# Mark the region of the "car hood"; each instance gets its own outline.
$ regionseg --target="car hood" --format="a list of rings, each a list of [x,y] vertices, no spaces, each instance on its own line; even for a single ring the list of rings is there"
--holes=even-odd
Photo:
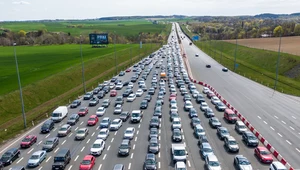
[[[97,122],[95,121],[88,121],[89,125],[91,122],[91,124]]]
[[[91,165],[84,165],[80,164],[80,170],[87,170],[91,169]]]
[[[221,167],[219,166],[215,167],[211,167],[207,168],[210,170],[221,170]]]
[[[159,146],[150,146],[149,149],[152,150],[158,150],[159,148]]]
[[[90,151],[93,152],[98,152],[102,149],[100,148],[91,148]]]
[[[75,119],[71,119],[66,122],[68,122],[72,123],[76,121]]]
[[[39,159],[29,159],[28,162],[28,164],[35,164],[39,162]]]
[[[76,134],[76,137],[81,137],[85,136],[85,134]]]
[[[125,132],[124,136],[127,137],[132,137],[134,135],[132,134],[126,134]]]
[[[148,169],[155,169],[157,167],[155,165],[147,164],[145,164],[145,168]]]
[[[273,159],[272,155],[262,155],[262,158],[265,160],[273,160]]]
[[[241,165],[240,168],[242,170],[252,170],[253,169],[251,165]]]
[[[118,124],[111,124],[110,127],[118,127]]]
[[[10,157],[1,157],[0,160],[0,162],[4,162],[2,163],[7,162],[10,160]]]
[[[68,132],[67,131],[58,131],[59,134],[63,134]]]
[[[107,137],[107,135],[103,134],[99,134],[97,137],[102,139]]]

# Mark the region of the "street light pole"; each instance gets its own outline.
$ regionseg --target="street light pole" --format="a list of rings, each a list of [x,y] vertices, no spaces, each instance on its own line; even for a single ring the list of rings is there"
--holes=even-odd
[[[82,70],[82,78],[84,91],[84,95],[86,92],[85,77],[84,72],[84,64],[82,52],[82,35],[80,35],[80,54],[81,58]]]
[[[27,127],[26,118],[24,106],[23,96],[22,92],[22,88],[20,78],[19,72],[18,63],[16,52],[16,43],[13,43],[14,51],[14,55],[16,64],[16,68],[18,80],[18,82],[20,93],[20,98],[22,110],[22,115],[24,124],[24,128],[26,128]]]
[[[236,56],[238,44],[237,41],[237,32],[236,35],[236,44],[234,56],[234,73],[236,70],[236,57],[238,56]]]
[[[118,68],[117,63],[116,50],[116,33],[114,30],[114,54],[115,62],[116,76],[118,73]]]
[[[280,57],[281,47],[281,43],[282,33],[280,33],[279,45],[278,52],[277,64],[275,65],[277,65],[276,68],[276,77],[275,82],[274,89],[275,91],[277,87],[278,77],[279,67]]]

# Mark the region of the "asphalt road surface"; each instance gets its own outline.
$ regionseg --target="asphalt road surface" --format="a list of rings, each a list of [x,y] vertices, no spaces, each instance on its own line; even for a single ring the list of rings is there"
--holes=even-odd
[[[295,169],[300,168],[299,158],[300,154],[300,126],[298,122],[300,119],[300,99],[297,97],[287,95],[277,92],[256,82],[241,76],[231,71],[225,72],[222,71],[223,66],[221,65],[194,45],[189,45],[190,40],[188,38],[184,38],[182,42],[186,52],[190,65],[194,79],[210,84],[212,86],[252,124],[269,142]],[[206,68],[206,64],[210,64],[212,68]],[[199,57],[195,57],[195,53],[199,55]]]
[[[125,168],[134,170],[143,169],[143,164],[147,153],[149,128],[149,123],[154,111],[154,107],[159,89],[157,88],[147,109],[144,110],[144,116],[141,122],[136,124],[131,124],[128,119],[118,131],[111,131],[109,136],[106,141],[105,150],[101,155],[96,158],[96,163],[93,170],[112,170],[115,164],[123,164]],[[92,107],[88,107],[88,101],[82,100],[81,106],[87,106],[90,112],[85,116],[80,118],[80,121],[72,127],[72,131],[68,136],[60,138],[59,145],[52,151],[47,153],[47,158],[38,167],[34,168],[39,170],[43,169],[50,170],[53,163],[53,158],[60,148],[70,148],[72,157],[71,162],[66,169],[70,170],[79,168],[80,163],[84,156],[89,154],[91,146],[96,139],[99,132],[99,123],[105,117],[110,117],[111,120],[120,116],[113,114],[115,97],[109,97],[108,93],[103,100],[101,99],[99,105]],[[202,56],[196,59],[192,56],[189,57],[194,76],[200,80],[204,80],[213,85],[226,99],[230,92],[225,89],[231,89],[232,85],[225,81],[224,77],[233,77],[235,80],[237,76],[230,73],[221,73],[221,67],[215,63],[209,72],[203,67],[202,55],[208,61],[212,60],[207,57],[196,48],[188,46],[184,40],[187,53],[189,54],[197,52]],[[166,93],[164,99],[163,111],[159,133],[160,151],[157,155],[157,169],[168,170],[174,169],[170,152],[172,141],[171,137],[172,133],[169,112],[169,89],[166,84]],[[182,130],[184,138],[182,142],[187,146],[188,155],[187,166],[189,170],[203,169],[204,163],[200,156],[197,141],[193,134],[193,130],[190,125],[191,120],[188,116],[188,112],[183,110],[184,103],[183,98],[177,88],[177,103],[182,125]],[[192,99],[193,106],[198,111],[198,115],[206,132],[206,134],[213,149],[221,164],[223,170],[231,170],[235,169],[233,165],[233,157],[237,154],[230,154],[226,152],[223,146],[223,142],[216,136],[216,130],[211,128],[208,123],[208,119],[204,117],[197,103]],[[68,117],[61,122],[56,124],[54,129],[48,134],[40,134],[40,124],[30,131],[26,133],[37,135],[38,140],[36,144],[27,149],[21,149],[21,156],[9,166],[4,169],[9,169],[13,166],[26,166],[28,160],[32,153],[42,149],[42,145],[47,138],[56,136],[59,127],[66,123]],[[255,170],[266,170],[270,166],[259,163],[253,154],[253,148],[248,148],[241,140],[241,136],[236,133],[233,126],[223,121],[222,117],[223,113],[214,110],[216,116],[221,120],[222,124],[230,130],[230,134],[238,140],[240,149],[239,153],[248,158]],[[118,149],[122,140],[124,131],[128,127],[135,127],[136,131],[134,139],[132,141],[132,149],[128,157],[118,157]],[[101,104],[104,99],[111,99],[111,104],[107,109],[105,115],[101,117],[97,125],[91,127],[87,125],[87,120],[91,114],[95,114],[96,110]],[[130,112],[139,108],[141,102],[146,94],[144,93],[142,97],[137,97],[134,102],[125,102],[122,109]],[[82,141],[75,141],[74,138],[76,130],[82,127],[88,127],[89,131],[89,135]],[[0,153],[1,155],[8,149],[14,147],[18,148],[22,138],[19,138],[14,141],[2,147]],[[152,73],[157,69],[159,74],[161,69],[154,66],[147,78],[146,82],[147,88],[151,87]],[[117,78],[124,82],[130,79],[134,73],[131,72]],[[238,109],[243,108],[250,108],[254,111],[253,104],[240,105],[233,103]],[[232,97],[228,99],[231,102],[237,101],[241,103],[249,102],[249,100],[242,101],[243,97],[237,99]],[[261,125],[255,128],[260,128],[266,125],[259,120],[253,121],[249,120],[253,123]],[[244,115],[250,117],[256,118],[257,113],[248,112],[246,113],[240,110],[244,114],[248,114],[252,116]],[[270,133],[271,137],[276,135],[275,131],[270,131],[265,127],[264,131]],[[69,115],[78,112],[79,108],[73,109],[69,109]],[[168,41],[172,41],[172,36],[176,38],[175,31],[172,31]],[[220,82],[220,80],[224,80],[221,87],[213,84],[213,82]],[[133,89],[134,93],[138,88],[136,82]],[[124,88],[118,91],[118,95],[122,95]],[[285,112],[277,115],[280,116],[291,114]],[[203,87],[196,85],[200,93]],[[214,108],[210,103],[209,99],[205,99],[213,109]],[[282,147],[291,147],[282,140],[285,145]],[[166,57],[163,61],[163,65],[167,64]],[[276,140],[270,143],[280,143],[280,141]],[[284,136],[288,134],[278,131]],[[278,122],[285,119],[279,118]],[[261,119],[266,119],[262,115]],[[284,126],[279,123],[278,126]],[[227,94],[222,93],[224,90]],[[162,60],[159,56],[158,60]],[[224,87],[228,83],[228,87]],[[219,77],[212,77],[215,75]],[[258,85],[254,85],[258,88]]]

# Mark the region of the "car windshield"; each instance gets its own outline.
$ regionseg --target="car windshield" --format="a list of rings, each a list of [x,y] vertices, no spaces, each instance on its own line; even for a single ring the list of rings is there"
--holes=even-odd
[[[100,131],[99,134],[102,135],[106,135],[106,132],[104,131]]]
[[[77,101],[73,101],[72,105],[73,104],[77,104],[78,102]]]
[[[156,119],[151,119],[151,122],[155,122],[155,123],[159,121]]]
[[[180,124],[180,122],[178,121],[174,121],[173,124]]]
[[[83,130],[79,130],[78,129],[77,134],[84,134],[86,132]]]
[[[238,117],[234,114],[229,114],[229,117]]]
[[[62,129],[61,127],[59,131],[66,131],[68,129],[64,127]]]
[[[113,121],[112,124],[119,124],[119,121]]]
[[[144,162],[148,165],[152,165],[155,164],[155,161],[151,159],[148,159]]]
[[[210,161],[209,164],[211,166],[215,167],[220,166],[219,162],[214,161]]]
[[[102,123],[108,123],[108,120],[102,120]]]
[[[226,130],[221,130],[221,133],[224,134],[228,134],[228,131]]]
[[[32,159],[39,159],[39,155],[33,155],[29,158]]]
[[[32,140],[29,138],[25,138],[21,141],[24,142],[30,142]]]
[[[240,161],[240,165],[250,165],[251,164],[248,160],[244,159],[243,159],[241,160]]]
[[[80,109],[79,112],[85,112],[85,109]]]
[[[88,121],[95,121],[95,118],[89,118]]]
[[[229,141],[229,144],[232,145],[236,145],[238,143],[235,141]]]
[[[213,152],[211,148],[203,148],[203,151],[209,153],[209,152]]]
[[[2,156],[2,158],[7,158],[11,156],[11,153],[4,153]]]
[[[181,135],[179,131],[175,131],[174,134],[174,136],[180,136]]]
[[[103,104],[107,104],[109,102],[107,101],[103,101]]]
[[[248,139],[251,140],[256,140],[257,138],[253,136],[248,136]]]
[[[174,153],[174,155],[179,156],[184,156],[185,154],[185,150],[175,150]]]
[[[120,149],[127,149],[129,147],[126,145],[120,145]]]
[[[54,113],[53,112],[52,117],[59,117],[60,114],[58,113]]]
[[[77,118],[75,116],[71,116],[70,119],[71,120],[75,120]]]
[[[45,145],[49,145],[53,144],[53,141],[45,141],[44,145],[45,143]]]
[[[151,142],[150,145],[151,146],[156,147],[154,146],[158,146],[158,143],[154,142]]]
[[[93,144],[92,148],[100,148],[101,146],[101,144]]]
[[[134,133],[130,130],[126,130],[125,133],[127,134],[131,134]]]
[[[150,131],[150,134],[157,134],[157,131]]]
[[[139,113],[134,113],[133,112],[132,117],[139,117]]]
[[[240,125],[239,128],[241,129],[245,129],[247,127],[244,125]]]
[[[91,161],[89,160],[84,160],[80,163],[83,165],[90,165]]]
[[[123,116],[121,117],[126,116],[128,115],[125,113],[121,113],[120,116]]]
[[[218,123],[220,121],[216,119],[211,119],[213,123]]]
[[[259,152],[261,153],[259,154],[264,155],[269,155],[271,153],[269,151],[265,150]]]
[[[101,108],[96,111],[103,111],[105,109]]]

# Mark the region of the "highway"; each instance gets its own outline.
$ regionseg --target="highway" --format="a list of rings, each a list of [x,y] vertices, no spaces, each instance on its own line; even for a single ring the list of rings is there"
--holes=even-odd
[[[277,92],[254,81],[250,80],[231,71],[226,72],[222,72],[223,66],[207,55],[194,45],[190,46],[188,38],[184,38],[182,41],[192,72],[194,79],[207,83],[214,87],[218,92],[223,97],[241,113],[272,145],[295,169],[300,168],[299,158],[300,154],[300,127],[298,122],[300,119],[300,99],[297,97],[287,95]],[[206,68],[206,64],[210,64],[212,68]],[[199,54],[199,57],[195,57],[195,54]],[[184,36],[180,30],[182,36]]]
[[[143,169],[143,164],[147,153],[149,128],[149,123],[154,111],[155,104],[159,89],[157,88],[147,109],[144,110],[144,116],[141,122],[136,124],[131,124],[130,121],[124,122],[122,127],[117,131],[111,131],[109,136],[106,140],[105,149],[103,153],[96,158],[96,163],[93,170],[112,170],[115,164],[123,164],[126,170],[134,170]],[[42,162],[39,166],[33,169],[41,170],[44,169],[49,170],[52,166],[54,157],[60,148],[70,148],[72,157],[71,162],[67,167],[66,170],[78,169],[81,161],[85,155],[89,155],[91,146],[96,139],[99,132],[99,123],[104,117],[108,117],[112,120],[119,117],[119,115],[113,114],[115,97],[110,97],[108,93],[100,102],[97,106],[92,107],[88,107],[88,101],[82,100],[81,106],[87,106],[90,112],[85,116],[80,118],[80,121],[72,127],[72,131],[68,136],[59,138],[59,145],[52,151],[47,153],[46,160]],[[172,132],[169,111],[169,98],[170,94],[168,86],[166,84],[166,93],[164,97],[164,104],[162,108],[162,113],[161,124],[159,130],[160,151],[157,155],[157,165],[158,169],[167,170],[173,170],[174,166],[171,156]],[[193,130],[190,125],[190,119],[187,112],[183,110],[184,102],[177,87],[177,101],[178,111],[181,118],[182,127],[182,131],[184,138],[182,142],[187,146],[188,155],[187,166],[189,170],[204,169],[204,162],[200,156],[197,141],[193,134]],[[212,129],[208,123],[208,119],[204,117],[203,112],[199,109],[199,105],[192,98],[192,103],[198,114],[210,143],[214,150],[214,152],[221,164],[223,170],[234,170],[233,159],[236,154],[231,154],[226,152],[223,146],[223,142],[216,136],[216,129]],[[69,119],[65,118],[62,122],[55,124],[55,128],[48,134],[40,134],[40,124],[30,131],[26,133],[37,135],[38,140],[36,144],[27,149],[21,149],[21,154],[19,158],[4,169],[9,169],[13,166],[26,166],[28,160],[32,153],[42,149],[42,145],[46,138],[56,136],[59,128]],[[234,131],[234,126],[225,122],[222,117],[224,113],[214,110],[216,116],[221,121],[223,126],[230,130],[230,134],[238,140],[240,149],[239,153],[248,158],[252,165],[254,170],[264,170],[268,169],[269,165],[262,164],[253,156],[253,148],[249,148],[241,141],[241,136]],[[88,126],[89,134],[83,141],[75,141],[74,138],[76,130],[82,127],[87,127],[87,120],[91,114],[95,114],[96,110],[101,104],[104,99],[111,99],[111,104],[107,109],[105,115],[99,118],[98,124],[94,126]],[[123,132],[128,127],[133,127],[137,130],[132,141],[132,149],[128,157],[118,157],[118,149],[123,138]],[[198,51],[201,56],[195,60],[193,56],[189,57],[193,72],[194,77],[206,81],[213,81],[216,77],[208,77],[204,78],[205,67],[202,68],[203,62],[200,58],[204,55]],[[124,101],[123,110],[131,112],[133,110],[139,109],[142,99],[146,96],[145,92],[142,97],[137,97],[134,102],[128,102]],[[0,151],[1,156],[7,149],[14,147],[18,148],[22,138],[19,138],[14,141],[2,147]],[[147,88],[151,87],[151,81],[154,70],[161,71],[154,66],[147,78],[146,82]],[[123,82],[129,80],[135,73],[131,72],[119,77]],[[197,48],[185,44],[186,50],[188,54],[197,52]],[[176,37],[176,32],[172,31],[169,38],[169,42],[177,40],[171,37]],[[73,109],[69,108],[69,116],[73,113],[77,113],[79,108]],[[220,68],[220,75],[231,77],[232,73],[222,73]],[[126,88],[121,89],[123,90],[118,90],[118,95],[122,95]],[[219,85],[214,87],[223,95]],[[133,89],[134,93],[138,88],[136,82]],[[196,85],[200,93],[202,90],[202,86]],[[206,102],[213,108],[214,108],[207,97]],[[167,61],[165,57],[162,65],[166,65]],[[264,127],[264,123],[256,122]],[[213,63],[212,71],[216,67]],[[251,108],[248,106],[240,106],[240,108],[246,107]],[[240,99],[239,102],[245,102]],[[233,105],[238,108],[237,104]],[[162,59],[158,56],[158,60]],[[229,89],[231,86],[225,87]],[[196,77],[201,75],[203,77]],[[245,114],[241,109],[240,111]]]

